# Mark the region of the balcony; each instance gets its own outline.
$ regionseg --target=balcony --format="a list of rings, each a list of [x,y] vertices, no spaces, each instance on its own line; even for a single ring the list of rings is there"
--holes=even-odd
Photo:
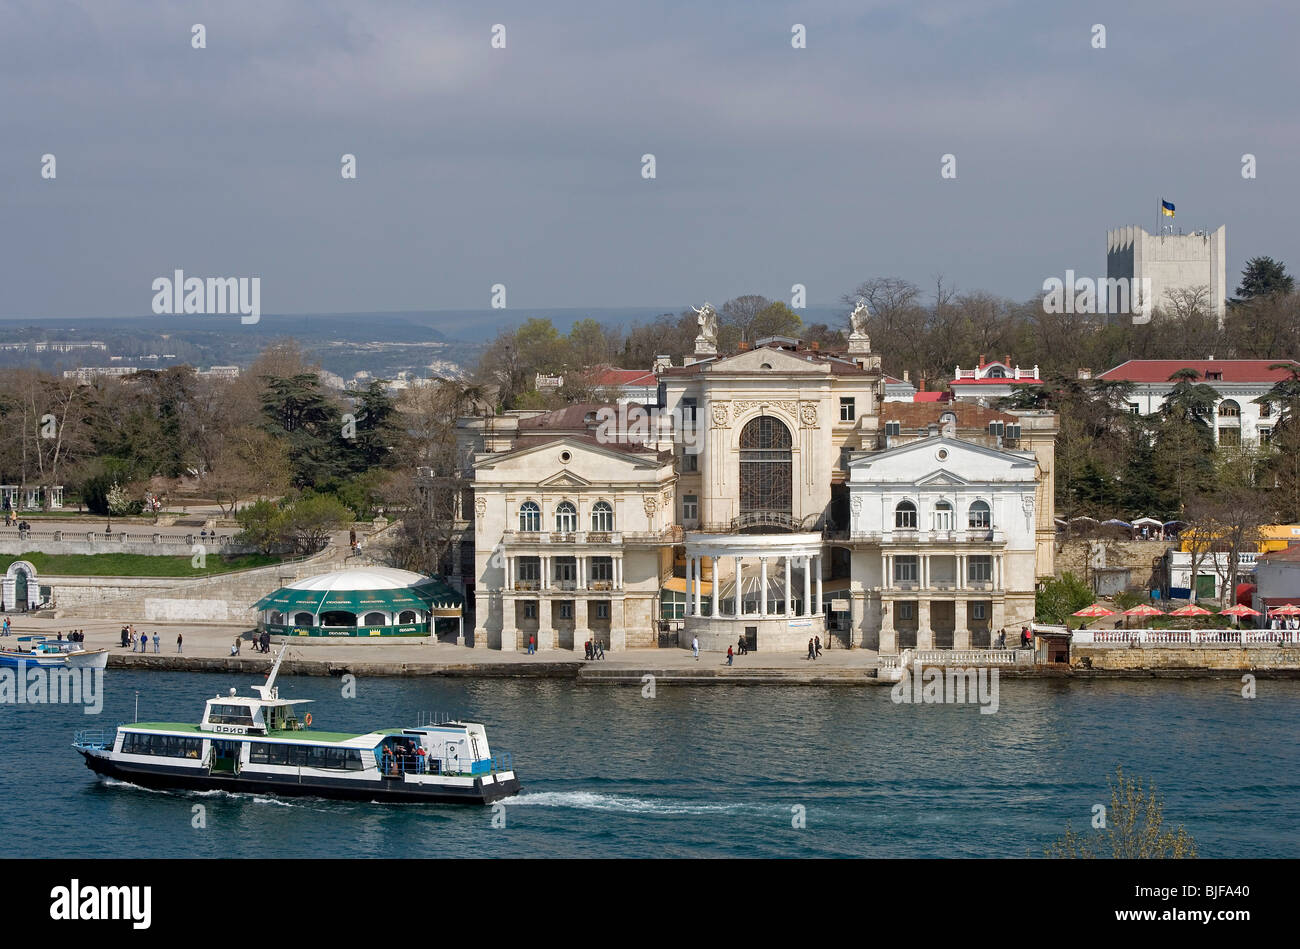
[[[503,545],[510,548],[531,548],[551,546],[609,545],[621,545],[628,536],[618,532],[524,532],[509,530],[502,533]]]
[[[885,546],[957,545],[985,544],[998,545],[1006,544],[1006,535],[1002,531],[990,529],[979,529],[955,531],[903,530],[898,529],[891,531],[866,531],[836,532],[830,539],[845,540],[861,543],[873,543]]]

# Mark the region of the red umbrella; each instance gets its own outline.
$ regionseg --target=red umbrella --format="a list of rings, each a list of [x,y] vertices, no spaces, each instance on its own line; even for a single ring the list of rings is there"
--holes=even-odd
[[[1300,615],[1300,607],[1290,603],[1268,610],[1271,615],[1293,616]]]
[[[1093,604],[1072,614],[1078,617],[1101,617],[1115,615],[1113,611],[1097,603]]]
[[[1200,607],[1194,604],[1189,605],[1172,611],[1167,615],[1179,617],[1190,617],[1211,615],[1211,611]]]
[[[1157,608],[1143,604],[1123,612],[1125,616],[1147,617],[1165,615],[1163,611]]]
[[[1238,617],[1249,616],[1260,616],[1260,612],[1253,609],[1251,607],[1240,604],[1220,611],[1220,615],[1229,615]]]

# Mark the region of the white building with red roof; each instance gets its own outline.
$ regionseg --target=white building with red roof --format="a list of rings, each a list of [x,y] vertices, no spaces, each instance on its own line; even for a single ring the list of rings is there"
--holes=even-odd
[[[981,355],[979,365],[971,369],[963,369],[959,366],[955,367],[954,376],[949,385],[955,399],[990,405],[995,404],[997,400],[1010,396],[1017,388],[1042,384],[1037,364],[1030,369],[1011,364],[1011,356],[1007,356],[1005,361],[988,361]]]
[[[1170,378],[1182,369],[1192,369],[1198,373],[1198,381],[1208,385],[1218,394],[1214,424],[1216,442],[1228,446],[1267,443],[1278,411],[1254,401],[1267,393],[1274,384],[1287,378],[1290,372],[1284,368],[1270,368],[1281,363],[1300,365],[1291,360],[1222,360],[1210,358],[1185,360],[1130,360],[1099,375],[1100,380],[1130,382],[1133,388],[1129,398],[1129,409],[1136,414],[1151,415],[1159,412],[1175,384]]]

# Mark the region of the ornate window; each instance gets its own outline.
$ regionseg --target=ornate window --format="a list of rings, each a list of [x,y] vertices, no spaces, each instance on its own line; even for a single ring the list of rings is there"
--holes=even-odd
[[[1221,402],[1218,407],[1218,415],[1222,418],[1239,418],[1241,413],[1239,404],[1234,400],[1229,399]]]
[[[541,528],[541,514],[539,506],[534,501],[527,501],[521,506],[519,516],[519,532],[539,532]]]
[[[612,532],[614,528],[614,513],[611,505],[605,501],[599,501],[593,506],[591,518],[591,531],[596,532]]]
[[[917,511],[916,506],[912,501],[904,500],[895,507],[895,528],[913,530],[917,529]]]
[[[977,500],[970,505],[968,513],[968,524],[971,529],[986,529],[991,527],[991,511],[987,501]]]
[[[935,503],[933,514],[933,529],[937,531],[951,531],[953,527],[954,513],[952,504],[946,500],[941,500]]]
[[[563,501],[556,507],[555,522],[555,529],[557,533],[574,533],[577,529],[577,509],[571,502]]]
[[[760,416],[747,422],[740,434],[740,508],[742,512],[757,511],[792,512],[792,438],[789,430],[782,422],[770,416]]]

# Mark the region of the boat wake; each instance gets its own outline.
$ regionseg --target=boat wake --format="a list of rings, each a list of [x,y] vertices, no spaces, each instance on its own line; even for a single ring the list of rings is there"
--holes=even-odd
[[[535,806],[618,812],[651,816],[670,816],[726,814],[763,810],[764,806],[741,803],[689,801],[658,798],[642,798],[626,795],[575,791],[527,793],[504,799],[500,802],[508,806]]]

